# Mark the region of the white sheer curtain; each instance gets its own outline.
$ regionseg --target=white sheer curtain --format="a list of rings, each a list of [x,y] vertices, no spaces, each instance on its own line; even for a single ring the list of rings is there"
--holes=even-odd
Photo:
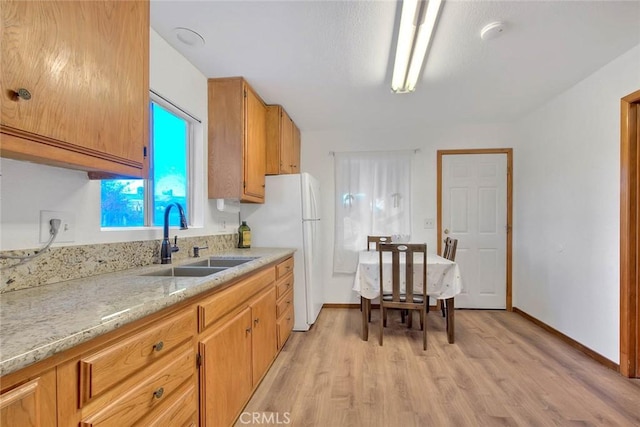
[[[368,235],[386,235],[401,234],[410,235],[410,184],[412,151],[391,151],[387,152],[357,152],[335,153],[335,212],[334,273],[354,273],[357,265],[358,251],[366,249],[366,240]]]

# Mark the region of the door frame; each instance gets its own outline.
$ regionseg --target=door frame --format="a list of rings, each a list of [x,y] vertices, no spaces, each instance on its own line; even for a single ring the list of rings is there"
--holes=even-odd
[[[513,148],[487,148],[483,149],[461,149],[437,150],[437,250],[440,254],[442,250],[442,156],[447,155],[486,154],[507,154],[507,159],[507,220],[506,251],[506,310],[510,312],[513,311],[512,298],[512,237],[513,231],[512,227],[513,201]]]
[[[640,296],[639,267],[640,221],[638,205],[640,201],[638,184],[640,184],[640,148],[638,143],[640,130],[640,90],[621,98],[621,102],[620,187],[620,362],[619,366],[621,374],[629,378],[640,377]]]

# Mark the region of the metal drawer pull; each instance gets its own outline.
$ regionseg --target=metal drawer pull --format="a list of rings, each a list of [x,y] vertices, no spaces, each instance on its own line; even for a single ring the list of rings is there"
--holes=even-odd
[[[154,397],[154,398],[159,399],[163,396],[164,392],[164,390],[162,387],[158,389],[153,393]]]
[[[163,341],[160,341],[153,346],[153,347],[156,352],[158,352],[162,350],[164,346]]]

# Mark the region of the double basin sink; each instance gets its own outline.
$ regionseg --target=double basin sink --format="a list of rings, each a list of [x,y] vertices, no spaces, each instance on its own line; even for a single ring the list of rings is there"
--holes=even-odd
[[[200,261],[181,266],[171,267],[142,275],[147,276],[182,277],[202,277],[212,275],[220,272],[229,268],[237,266],[256,259],[255,257],[212,257]]]

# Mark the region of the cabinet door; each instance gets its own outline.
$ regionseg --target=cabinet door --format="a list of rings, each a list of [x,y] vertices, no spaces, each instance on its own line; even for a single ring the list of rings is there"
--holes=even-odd
[[[291,173],[295,174],[300,173],[300,161],[301,139],[301,133],[299,128],[293,123],[293,136],[291,154]]]
[[[286,112],[287,111],[282,110],[281,123],[282,134],[281,134],[280,157],[280,174],[288,174],[293,173],[292,168],[293,129],[293,122]]]
[[[267,370],[276,355],[277,349],[276,324],[276,292],[275,287],[271,287],[259,297],[251,304],[253,325],[253,345],[252,350],[253,372],[253,385],[255,387]]]
[[[251,356],[252,322],[251,309],[247,307],[231,319],[224,323],[211,335],[201,341],[199,346],[202,359],[200,385],[201,425],[212,426],[230,426],[250,396],[252,389]]]
[[[0,396],[0,426],[7,427],[28,427],[47,426],[52,427],[56,425],[56,374],[54,369],[47,373],[1,395]]]
[[[141,175],[144,164],[143,149],[148,137],[148,73],[149,5],[147,1],[2,1],[2,77],[0,83],[1,117],[2,133],[12,136],[3,140],[2,155],[89,170]],[[21,88],[29,91],[30,99],[19,98],[15,93]]]
[[[266,167],[266,107],[260,99],[250,88],[245,85],[245,135],[243,156],[244,172],[243,199],[247,201],[258,202],[264,202],[265,169]]]

